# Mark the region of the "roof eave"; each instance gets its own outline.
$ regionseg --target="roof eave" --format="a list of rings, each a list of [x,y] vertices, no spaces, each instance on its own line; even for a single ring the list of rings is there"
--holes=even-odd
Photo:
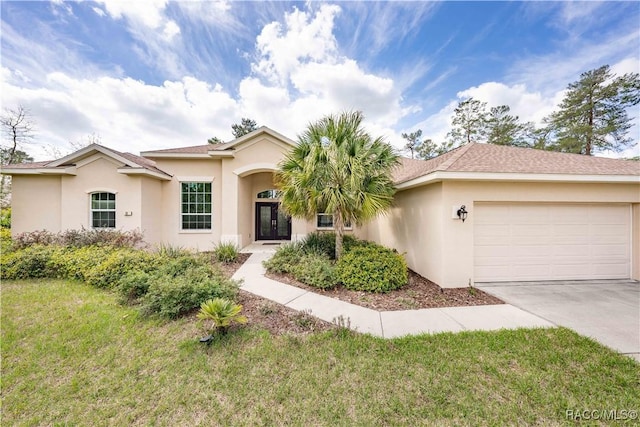
[[[3,168],[1,171],[2,174],[7,175],[72,175],[70,176],[76,175],[76,166],[68,166],[66,167],[60,167],[50,168],[46,167],[36,168]]]
[[[134,168],[125,167],[121,168],[118,168],[116,172],[127,175],[138,175],[147,176],[153,178],[167,181],[171,180],[171,176],[143,168]]]
[[[409,180],[394,185],[396,189],[403,190],[447,180],[474,181],[484,181],[525,182],[554,182],[577,183],[621,183],[640,184],[640,176],[636,175],[597,175],[589,174],[585,175],[567,174],[547,174],[525,173],[471,172],[459,172],[437,171]]]

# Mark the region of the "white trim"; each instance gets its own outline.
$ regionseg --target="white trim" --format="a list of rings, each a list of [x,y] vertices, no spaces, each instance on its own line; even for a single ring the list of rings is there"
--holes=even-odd
[[[265,126],[262,126],[254,131],[244,135],[230,142],[225,144],[225,150],[240,144],[257,136],[264,133],[269,135],[276,139],[280,140],[293,147],[297,145],[296,142],[273,130]]]
[[[125,167],[121,168],[118,168],[116,172],[127,175],[142,175],[167,181],[171,181],[171,176],[152,171],[142,167],[136,168]]]
[[[241,167],[234,170],[233,171],[234,174],[242,177],[256,173],[265,172],[272,172],[277,170],[277,165],[273,163],[268,163],[254,163],[247,165]]]
[[[213,181],[214,177],[178,177],[178,234],[209,234],[213,233],[214,227],[214,194]],[[191,213],[182,213],[182,207],[183,203],[182,198],[182,183],[209,183],[211,186],[211,210],[210,214],[211,220],[211,226],[207,229],[183,229],[183,215],[191,215]],[[197,214],[194,214],[204,216],[206,213]]]
[[[54,161],[48,164],[47,167],[55,167],[60,166],[82,157],[85,155],[95,151],[103,154],[122,163],[131,167],[140,167],[140,165],[129,160],[124,157],[117,154],[107,148],[97,144],[92,144],[83,148],[60,159]]]
[[[68,167],[63,167],[49,168],[45,167],[37,168],[1,168],[0,173],[7,175],[69,175],[76,176],[76,166],[70,166]]]
[[[95,188],[91,188],[85,191],[87,193],[85,194],[100,193],[105,192],[112,193],[117,195],[118,193],[118,191],[116,190],[104,187],[93,187]]]
[[[438,171],[395,185],[396,189],[401,190],[413,188],[421,185],[434,183],[447,180],[491,181],[509,181],[532,182],[562,182],[585,183],[636,183],[640,184],[640,176],[630,175],[590,175],[556,174],[518,173],[496,173],[474,172],[457,172]]]
[[[118,202],[117,191],[113,191],[108,189],[101,189],[87,192],[88,197],[89,209],[89,219],[88,228],[95,230],[112,230],[117,228],[118,222],[117,217],[118,219]],[[110,194],[114,194],[114,209],[100,209],[94,210],[92,206],[92,194],[101,194],[103,193]],[[94,211],[97,212],[114,212],[114,227],[93,227],[93,215]]]

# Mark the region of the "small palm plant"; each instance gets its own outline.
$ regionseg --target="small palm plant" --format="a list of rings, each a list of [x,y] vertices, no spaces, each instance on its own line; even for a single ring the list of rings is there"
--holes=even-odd
[[[201,308],[197,316],[200,319],[213,321],[213,329],[219,331],[222,335],[226,334],[230,325],[235,322],[236,323],[243,324],[247,323],[247,318],[243,315],[240,314],[242,306],[224,298],[214,298],[206,301],[201,304]]]

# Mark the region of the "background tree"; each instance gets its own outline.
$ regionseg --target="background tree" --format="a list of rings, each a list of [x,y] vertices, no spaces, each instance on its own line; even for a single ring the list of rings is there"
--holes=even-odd
[[[419,149],[422,144],[422,142],[420,139],[422,135],[422,131],[423,130],[419,129],[414,132],[408,134],[406,133],[402,133],[401,137],[408,141],[407,142],[404,147],[404,149],[410,151],[412,160],[414,158],[414,154]]]
[[[0,123],[4,138],[8,143],[8,147],[9,151],[7,159],[7,164],[14,163],[15,152],[22,143],[27,143],[34,138],[34,123],[29,111],[21,105],[14,109],[5,109],[4,114],[0,118]]]
[[[33,139],[35,126],[33,120],[29,111],[21,105],[14,109],[6,108],[0,119],[0,124],[2,128],[3,139],[8,145],[1,147],[2,151],[1,160],[3,165],[33,161],[33,159],[24,152],[19,149],[20,145],[27,143]],[[3,206],[8,204],[10,192],[10,177],[3,175],[0,179],[0,202]]]
[[[454,111],[454,116],[452,122],[452,129],[447,135],[447,139],[452,142],[454,147],[472,142],[486,141],[487,130],[489,118],[487,111],[487,103],[476,100],[472,98],[468,99],[460,102]]]
[[[487,142],[498,145],[509,145],[514,146],[527,147],[531,145],[529,141],[529,136],[533,128],[533,123],[522,123],[517,116],[510,115],[510,107],[506,105],[501,105],[496,107],[491,108],[488,115],[487,128]]]
[[[222,144],[223,142],[221,139],[215,136],[213,137],[208,139],[207,141],[208,143],[213,145],[218,144]]]
[[[582,73],[579,80],[568,85],[568,90],[557,111],[552,114],[549,120],[556,139],[548,148],[558,151],[592,155],[596,151],[608,150],[620,151],[629,146],[632,140],[627,136],[632,124],[626,109],[640,103],[640,78],[638,73],[629,73],[617,78],[606,64],[599,68]]]
[[[329,213],[333,215],[333,225],[336,232],[336,260],[342,255],[342,241],[346,222],[360,225],[372,219],[389,208],[395,191],[391,176],[392,169],[400,162],[393,149],[382,137],[373,138],[362,129],[363,116],[362,112],[346,112],[336,116],[330,115],[308,125],[307,129],[298,137],[298,144],[285,157],[280,164],[275,176],[276,185],[282,193],[282,206],[287,213],[293,216],[314,219],[318,213]]]
[[[432,139],[425,139],[422,144],[418,147],[417,154],[419,159],[427,160],[441,155],[449,151],[454,148],[454,143],[450,141],[446,141],[439,144],[435,143]]]
[[[232,133],[235,138],[238,138],[253,131],[257,130],[258,127],[256,122],[254,120],[247,118],[242,118],[240,124],[232,124]]]

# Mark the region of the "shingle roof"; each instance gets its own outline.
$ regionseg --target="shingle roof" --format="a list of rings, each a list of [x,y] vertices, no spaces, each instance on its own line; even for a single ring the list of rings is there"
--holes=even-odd
[[[224,150],[229,143],[222,143],[220,144],[209,144],[193,146],[173,148],[167,149],[153,150],[152,153],[165,153],[188,154],[206,154],[210,151],[215,151]]]
[[[97,147],[99,147],[98,152],[100,149],[115,154],[127,160],[135,165],[145,169],[151,171],[165,175],[169,177],[172,175],[158,168],[153,160],[142,157],[131,153],[118,151],[98,144],[93,144]],[[33,169],[46,168],[56,160],[48,160],[50,161],[45,161],[26,163],[14,164],[3,166],[3,168],[18,169]],[[82,150],[87,150],[93,147],[89,146]],[[70,165],[72,160],[70,159]]]
[[[395,171],[394,180],[397,184],[432,173],[440,171],[455,172],[519,173],[532,174],[604,175],[631,175],[640,176],[640,162],[620,159],[614,159],[576,154],[562,153],[534,149],[478,143],[471,143],[460,147],[438,157],[428,160],[402,159],[402,167]]]

